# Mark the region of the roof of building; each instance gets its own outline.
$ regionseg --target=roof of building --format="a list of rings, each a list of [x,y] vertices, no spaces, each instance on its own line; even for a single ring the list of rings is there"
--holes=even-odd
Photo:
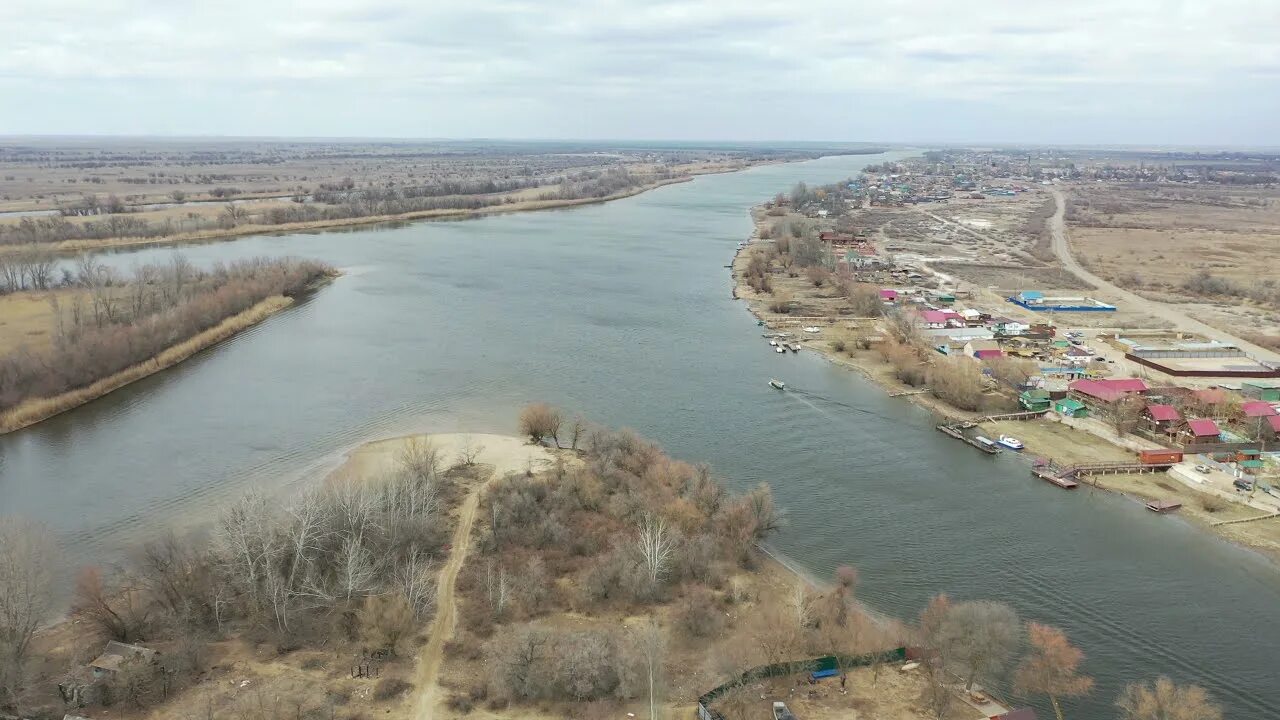
[[[1241,468],[1259,469],[1265,466],[1261,460],[1255,459],[1250,459],[1248,460],[1244,460],[1237,463]]]
[[[1192,419],[1188,421],[1188,425],[1192,433],[1195,437],[1215,437],[1220,436],[1221,432],[1216,423],[1211,419]]]
[[[1083,403],[1073,399],[1068,398],[1057,401],[1057,405],[1072,410],[1082,409],[1084,407]]]
[[[1278,433],[1280,433],[1280,415],[1274,415],[1272,416],[1268,416],[1267,420],[1271,428]]]
[[[1043,292],[1039,291],[1023,291],[1019,293],[1020,297],[1024,299],[1040,299],[1044,297]]]
[[[1220,388],[1208,388],[1192,392],[1194,396],[1199,402],[1206,404],[1220,404],[1226,401],[1227,396],[1225,391]]]
[[[1069,389],[1106,402],[1113,402],[1128,394],[1146,392],[1149,388],[1146,382],[1137,378],[1121,378],[1123,379],[1078,380],[1069,384]]]
[[[977,338],[969,341],[968,345],[971,351],[977,353],[975,352],[986,350],[1000,350],[1000,345],[995,340],[989,339]]]
[[[926,323],[945,323],[951,319],[961,319],[961,316],[953,311],[933,310],[925,310],[920,314]]]
[[[1180,415],[1177,410],[1172,405],[1162,404],[1149,404],[1146,409],[1153,419],[1157,421],[1176,421],[1180,419]]]
[[[1280,380],[1258,379],[1250,379],[1248,380],[1243,380],[1241,384],[1244,385],[1261,388],[1275,389],[1280,388]]]
[[[1241,407],[1246,417],[1267,417],[1277,415],[1275,408],[1270,403],[1263,401],[1251,401],[1243,403]]]
[[[974,351],[974,356],[979,359],[984,359],[1004,356],[1004,351],[998,348],[993,349],[983,349]]]
[[[138,658],[149,660],[155,656],[156,651],[148,648],[122,643],[115,641],[109,641],[100,656],[90,663],[90,667],[103,670],[116,671],[127,660]]]
[[[880,297],[884,299],[896,299],[898,294],[897,290],[891,289],[881,289],[879,292]]]

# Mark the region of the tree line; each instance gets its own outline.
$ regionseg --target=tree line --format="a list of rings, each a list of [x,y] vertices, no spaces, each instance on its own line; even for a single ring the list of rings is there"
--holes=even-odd
[[[271,296],[295,296],[334,271],[327,265],[307,260],[255,258],[216,265],[207,270],[198,269],[179,253],[167,263],[140,265],[127,276],[84,255],[73,270],[64,269],[56,291],[47,297],[52,309],[52,343],[48,349],[15,348],[0,357],[0,410],[12,408],[28,399],[54,396],[84,386],[146,360]],[[37,287],[52,288],[53,284],[45,279]]]
[[[474,470],[462,459],[455,465],[427,440],[407,443],[389,474],[368,480],[337,482],[310,489],[285,502],[251,491],[224,510],[206,537],[165,534],[145,544],[130,562],[111,571],[86,566],[76,581],[70,614],[86,653],[66,655],[65,649],[53,649],[64,664],[63,687],[90,683],[81,666],[109,640],[166,647],[158,663],[128,663],[105,684],[100,703],[143,709],[195,682],[208,667],[210,642],[235,637],[272,644],[281,653],[307,648],[328,648],[358,654],[402,655],[435,611],[435,566],[450,532],[448,513],[460,496],[458,487]],[[51,617],[59,560],[52,534],[36,522],[0,518],[0,711],[34,711],[60,705],[52,681],[33,678],[35,636]],[[303,695],[324,698],[324,693],[309,689]]]

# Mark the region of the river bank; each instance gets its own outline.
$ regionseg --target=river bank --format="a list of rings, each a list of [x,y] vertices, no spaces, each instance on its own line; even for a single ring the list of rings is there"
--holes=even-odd
[[[376,224],[422,220],[462,220],[494,215],[562,209],[605,203],[630,197],[673,184],[688,182],[699,176],[738,172],[753,167],[795,162],[791,160],[765,160],[733,165],[699,165],[681,169],[682,174],[633,187],[607,196],[553,200],[521,200],[474,209],[447,208],[401,213],[277,224],[244,223],[231,227],[180,233],[163,237],[127,237],[96,240],[72,240],[60,242],[0,245],[0,255],[30,255],[34,253],[52,253],[58,255],[69,255],[108,250],[133,249],[227,240],[254,235],[275,235],[360,227]]]
[[[897,378],[895,367],[881,356],[872,342],[863,342],[861,348],[854,337],[879,339],[888,332],[877,318],[811,317],[797,319],[769,308],[775,295],[757,291],[748,284],[746,270],[752,256],[773,242],[764,237],[771,222],[762,204],[751,209],[754,229],[747,245],[737,252],[731,265],[734,284],[734,297],[745,301],[751,314],[771,332],[788,332],[806,349],[818,354],[830,363],[855,372],[893,398],[904,399],[933,413],[938,421],[976,422],[983,433],[992,438],[1007,434],[1021,439],[1027,454],[1047,458],[1061,465],[1134,461],[1134,452],[1089,432],[1073,428],[1048,418],[1014,421],[985,421],[991,413],[960,410],[922,388],[910,386]],[[1089,487],[1146,502],[1154,500],[1176,500],[1184,504],[1180,512],[1198,529],[1237,546],[1259,552],[1274,564],[1280,564],[1280,520],[1219,524],[1223,521],[1260,517],[1266,513],[1201,492],[1161,473],[1152,474],[1113,475],[1091,478]],[[822,328],[820,333],[806,333],[801,328],[814,325]],[[802,305],[807,299],[801,292],[793,297]]]
[[[260,301],[247,309],[222,320],[215,325],[173,345],[151,358],[84,386],[54,396],[31,398],[0,414],[0,435],[25,428],[100,398],[114,391],[174,366],[205,350],[214,346],[259,323],[293,305],[295,301],[293,297],[277,295]],[[327,276],[322,280],[312,283],[307,291],[312,292],[332,280],[334,276]]]

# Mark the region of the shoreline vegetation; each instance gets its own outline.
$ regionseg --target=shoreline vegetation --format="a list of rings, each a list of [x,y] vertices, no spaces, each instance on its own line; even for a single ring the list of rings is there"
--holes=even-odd
[[[41,295],[47,302],[42,316],[34,319],[46,343],[35,348],[25,342],[29,337],[9,335],[12,349],[0,358],[0,434],[15,431],[80,406],[127,385],[171,367],[259,323],[293,304],[296,297],[313,291],[338,275],[332,267],[311,261],[253,259],[202,271],[193,267],[179,254],[168,264],[137,267],[128,279],[85,257],[76,275],[67,270],[61,282],[43,291],[21,291],[0,297],[0,303],[31,303],[27,295]]]
[[[16,617],[18,649],[0,655],[0,710],[39,718],[70,713],[156,720],[244,718],[248,719],[478,716],[498,720],[640,716],[684,717],[703,693],[761,664],[798,663],[792,672],[727,689],[710,708],[742,720],[770,719],[772,700],[784,700],[801,716],[824,719],[864,713],[907,720],[977,720],[1002,707],[983,686],[1006,687],[1019,698],[1045,697],[1056,707],[1091,692],[1093,680],[1081,672],[1084,656],[1060,630],[1020,618],[1004,603],[934,598],[915,623],[874,617],[857,599],[858,572],[842,565],[830,583],[814,582],[757,549],[783,522],[767,485],[735,494],[705,466],[677,461],[637,434],[594,426],[545,405],[533,405],[520,414],[523,437],[462,433],[405,436],[361,444],[318,484],[276,499],[252,491],[223,511],[206,536],[165,535],[147,544],[133,561],[117,569],[82,568],[68,620],[46,625],[59,560],[49,531],[34,523],[0,518],[0,553],[10,569],[0,582],[20,584],[26,595]],[[838,677],[808,684],[807,658],[864,656],[906,646],[913,648],[913,662],[878,661],[864,667],[837,665]],[[125,644],[110,672],[90,672],[87,665],[108,641]],[[1160,688],[1136,683],[1125,688],[1121,703]],[[1196,686],[1183,686],[1209,708],[1216,708]]]
[[[965,359],[961,365],[923,349],[915,333],[896,313],[886,313],[878,296],[879,286],[858,281],[854,275],[820,269],[823,249],[817,239],[818,223],[787,208],[802,199],[780,195],[751,209],[753,232],[731,263],[735,297],[745,301],[749,312],[771,332],[795,331],[812,322],[824,327],[820,338],[802,338],[804,346],[833,364],[855,372],[886,393],[929,410],[939,421],[974,422],[991,437],[1004,433],[1019,437],[1029,450],[1064,464],[1133,461],[1133,451],[1096,434],[1046,419],[982,422],[989,415],[1018,410],[1016,395],[984,389],[977,364]],[[1280,539],[1238,521],[1266,514],[1195,489],[1186,483],[1162,474],[1123,474],[1091,479],[1087,487],[1142,502],[1173,499],[1183,503],[1183,516],[1197,528],[1280,565]],[[1003,360],[990,366],[993,376],[1024,380],[1035,370],[1021,361]],[[807,193],[834,191],[830,206],[833,228],[853,233],[853,220],[844,218],[837,202],[839,186],[800,190]],[[938,368],[949,371],[942,377],[953,393],[935,391]],[[953,396],[968,406],[957,408]],[[968,369],[968,376],[950,371]]]
[[[290,196],[255,197],[253,193],[229,192],[220,202],[197,201],[201,211],[181,213],[172,207],[153,211],[125,203],[115,196],[85,195],[79,202],[61,206],[61,214],[13,219],[0,214],[0,264],[3,257],[28,258],[127,247],[144,247],[222,240],[256,234],[282,234],[416,220],[466,219],[494,214],[559,209],[614,201],[703,175],[733,172],[757,166],[807,160],[830,155],[879,153],[883,148],[833,149],[819,153],[786,153],[757,157],[729,156],[701,161],[659,162],[628,162],[551,175],[495,180],[493,175],[481,175],[466,181],[436,179],[425,184],[412,185],[414,175],[382,185],[358,183],[350,177]],[[482,173],[499,172],[491,167]]]

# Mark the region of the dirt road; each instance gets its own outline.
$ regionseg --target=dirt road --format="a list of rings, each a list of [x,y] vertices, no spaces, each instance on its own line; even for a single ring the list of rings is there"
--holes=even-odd
[[[1177,329],[1197,333],[1211,339],[1233,344],[1259,359],[1270,360],[1280,360],[1280,356],[1259,346],[1249,343],[1188,316],[1177,308],[1161,302],[1145,298],[1115,285],[1083,268],[1073,256],[1067,239],[1065,223],[1065,197],[1061,191],[1055,188],[1050,190],[1056,202],[1056,211],[1049,221],[1052,238],[1052,247],[1055,254],[1066,269],[1097,288],[1113,295],[1116,299],[1169,322]]]
[[[464,436],[436,436],[431,438],[438,446],[449,447],[451,439],[454,445],[464,440],[482,443],[477,462],[492,469],[488,478],[474,487],[459,508],[450,553],[437,578],[437,609],[430,628],[429,640],[419,655],[414,685],[418,688],[418,696],[414,699],[412,716],[418,720],[429,720],[437,716],[436,712],[441,699],[438,682],[444,646],[452,636],[458,618],[454,591],[458,574],[465,561],[480,497],[491,480],[509,473],[524,470],[531,464],[550,462],[551,456],[547,449],[525,445],[521,439],[490,435]]]

